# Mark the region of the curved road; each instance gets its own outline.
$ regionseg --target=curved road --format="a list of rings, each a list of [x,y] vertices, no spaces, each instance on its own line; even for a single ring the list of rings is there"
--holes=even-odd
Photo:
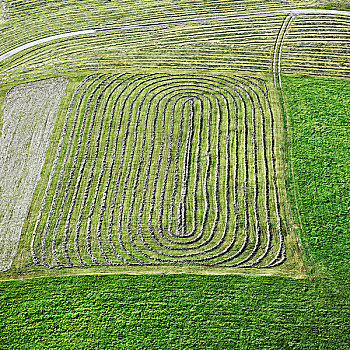
[[[243,17],[252,17],[284,14],[294,16],[305,14],[319,14],[342,15],[350,15],[350,11],[344,11],[320,9],[292,9],[290,10],[286,10],[268,11],[248,13],[241,13],[232,15],[203,17],[195,18],[190,18],[156,22],[137,24],[106,28],[94,29],[90,29],[60,34],[47,37],[27,43],[0,55],[0,62],[24,50],[37,45],[58,39],[76,36],[93,34],[101,32],[118,31],[141,28],[161,26],[165,25],[183,23],[210,21],[236,18]]]

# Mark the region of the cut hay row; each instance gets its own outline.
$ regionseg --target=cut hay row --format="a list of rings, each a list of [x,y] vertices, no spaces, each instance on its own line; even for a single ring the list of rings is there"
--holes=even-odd
[[[74,244],[75,250],[79,260],[81,259],[79,252],[79,234],[82,222],[82,217],[84,213],[86,204],[90,190],[92,179],[94,172],[98,155],[102,127],[104,123],[104,115],[105,117],[104,108],[100,112],[101,116],[100,123],[97,133],[95,141],[95,153],[93,157],[93,161],[90,167],[89,174],[87,178],[87,182],[83,193],[83,199],[80,207],[78,219],[76,224]],[[83,175],[88,158],[91,142],[92,133],[98,108],[102,97],[104,93],[118,78],[111,77],[114,78],[108,82],[109,77],[101,81],[101,85],[104,83],[103,89],[99,93],[95,102],[94,108],[89,128],[87,141],[85,148],[83,161],[80,168],[78,177],[78,181],[77,185],[80,184],[81,179]],[[91,230],[87,229],[86,234],[86,250],[90,258],[95,264],[99,264],[95,257],[91,254],[91,242],[90,231]],[[88,226],[89,224],[90,215],[88,218]],[[75,191],[75,195],[79,192]],[[76,199],[74,195],[74,203]],[[104,84],[106,82],[107,80],[108,84]]]
[[[188,123],[186,140],[185,153],[183,164],[183,173],[181,185],[180,203],[178,207],[177,216],[178,225],[177,234],[181,236],[185,236],[186,226],[186,209],[185,204],[188,193],[188,186],[187,186],[189,179],[190,156],[191,154],[192,142],[194,129],[193,124],[194,113],[193,100],[191,99],[189,100]],[[193,218],[197,217],[195,211],[193,211]],[[183,115],[184,111],[183,111],[185,104],[183,106],[181,114]],[[194,197],[196,194],[194,191]],[[196,184],[196,180],[194,183]]]
[[[91,76],[92,80],[88,86],[84,90],[80,97],[77,105],[65,155],[59,176],[56,185],[54,197],[52,199],[41,241],[41,264],[48,266],[46,260],[46,237],[51,225],[51,218],[53,215],[56,205],[56,200],[60,192],[64,174],[65,167],[72,147],[73,139],[78,116],[79,116],[79,109],[82,103],[85,94],[91,85],[97,81],[102,76]],[[81,140],[89,106],[93,96],[93,92],[88,99],[81,129],[79,133],[78,143],[75,152],[73,163],[65,188],[59,212],[58,218],[53,231],[53,242],[55,242],[57,233],[58,225],[63,215],[63,210],[65,206],[70,186],[73,179],[73,174],[78,160],[78,156],[81,145]],[[50,176],[50,180],[46,189],[44,197],[40,207],[41,209],[39,212],[33,233],[32,250],[32,254],[35,260],[36,255],[33,246],[36,235],[37,228],[45,208],[44,206],[46,199],[46,194],[48,191],[52,181],[52,176],[55,170],[59,157],[60,157],[62,148],[59,147],[56,153],[54,162],[55,166],[51,172]],[[71,264],[65,244],[63,243],[63,249],[68,264]],[[63,140],[66,135],[66,129],[64,126],[61,136],[60,141]],[[74,99],[79,90],[80,85],[73,95],[71,103],[74,102]],[[71,110],[70,108],[66,115],[66,120],[70,116]],[[57,256],[54,252],[54,261],[58,262]],[[63,235],[63,242],[65,241],[65,232]],[[94,91],[98,90],[96,87]]]
[[[77,177],[74,182],[74,192],[70,200],[69,210],[65,220],[63,234],[63,240],[62,244],[63,250],[66,256],[67,263],[71,265],[71,260],[69,257],[67,245],[68,233],[73,210],[77,200],[78,193],[81,183],[85,166],[90,148],[91,137],[97,111],[98,104],[101,94],[96,99],[90,118],[90,124],[87,123],[90,110],[91,103],[96,93],[110,77],[106,77],[102,76],[98,78],[102,78],[94,88],[89,96],[86,104],[82,122],[81,125],[78,136],[77,146],[75,150],[73,162],[69,174],[69,180],[66,185],[64,196],[64,199],[61,205],[61,211],[63,212],[69,192],[71,188],[73,177]],[[85,265],[80,255],[80,250],[77,241],[78,229],[75,230],[74,251],[78,260],[81,264]],[[87,139],[84,150],[83,159],[81,159],[80,151],[81,149],[83,136],[87,134]],[[55,223],[57,228],[60,223],[60,219]],[[79,169],[78,175],[74,174],[77,168]],[[76,227],[79,228],[79,221],[76,222]],[[79,168],[79,159],[82,160]],[[88,130],[85,129],[88,124]]]
[[[200,151],[201,146],[202,124],[203,102],[196,96],[186,96],[185,98],[199,99],[200,107],[200,119],[198,129],[197,154],[195,177],[194,190],[197,186],[198,180],[198,174]],[[138,221],[138,227],[141,227],[141,221],[143,212],[143,208],[145,203],[145,197],[147,189],[149,176],[149,171],[147,170],[144,183],[142,195],[141,205],[139,210]],[[148,160],[147,169],[150,169],[154,147],[154,138],[156,133],[155,124],[156,119],[155,118],[152,127],[152,137]],[[193,205],[193,225],[195,226],[196,219],[197,197],[196,193],[194,191],[193,196],[194,200]],[[184,242],[173,242],[163,234],[162,230],[160,230],[159,233],[163,239],[171,243],[188,244]],[[169,219],[171,218],[174,197],[172,191],[172,198],[169,205]],[[163,148],[164,141],[165,137],[165,129],[163,121],[162,123],[162,144],[161,148]],[[156,116],[159,112],[159,105],[162,100],[163,99],[159,98],[156,104]],[[168,220],[168,233],[172,235],[171,225],[173,220]],[[161,158],[158,158],[156,175],[159,173],[160,163]],[[152,194],[152,203],[154,203],[155,191],[153,190]],[[151,227],[151,220],[152,219],[148,218],[148,226]],[[147,112],[148,116],[151,100],[148,105]],[[171,98],[167,98],[166,104],[167,106]],[[163,116],[162,120],[165,120],[164,112],[165,114],[165,108],[163,111]],[[180,98],[174,102],[173,109],[175,106],[177,101],[181,99]],[[157,176],[155,176],[154,181],[155,183],[157,180]],[[174,173],[174,181],[177,175]],[[144,132],[143,141],[146,135]],[[205,205],[207,209],[207,199]],[[210,112],[210,104],[209,106],[209,114]],[[142,161],[141,156],[140,157],[140,161]],[[138,184],[135,182],[134,186]],[[143,147],[142,149],[142,153],[143,155]],[[154,183],[153,188],[155,188]],[[180,114],[183,116],[183,113]],[[142,164],[141,162],[140,168]]]
[[[198,66],[208,66],[208,62],[218,66],[228,65],[232,69],[247,69],[268,71],[271,51],[274,39],[278,32],[282,16],[268,16],[267,18],[260,17],[182,24],[159,27],[155,37],[153,28],[145,28],[103,33],[93,35],[62,39],[56,41],[33,47],[22,52],[2,63],[3,71],[7,79],[11,76],[21,74],[25,71],[35,74],[60,70],[65,71],[64,67],[74,61],[74,68],[91,67],[99,68],[104,65],[119,67],[124,65],[132,60],[136,64],[147,66],[153,63],[168,65],[178,65],[186,61],[193,62],[194,56],[198,56],[198,50],[203,58],[198,62]],[[95,57],[104,57],[98,63]],[[235,60],[232,60],[232,52],[235,52]],[[161,48],[161,56],[156,52]],[[51,57],[54,51],[56,57]],[[86,47],[92,48],[87,52]],[[164,53],[164,49],[168,50],[168,53]]]
[[[253,14],[252,18],[248,17],[234,18],[227,19],[226,16],[208,17],[201,19],[190,19],[182,21],[155,22],[145,26],[141,25],[118,27],[114,29],[90,29],[58,35],[49,36],[29,42],[25,39],[16,36],[16,40],[9,45],[5,46],[0,46],[0,53],[5,54],[5,56],[0,55],[1,62],[4,58],[26,49],[27,53],[38,51],[38,46],[44,47],[48,43],[53,45],[59,43],[61,47],[56,51],[60,51],[63,45],[66,49],[71,48],[71,50],[84,46],[82,41],[87,40],[85,47],[89,45],[88,41],[91,39],[98,42],[100,40],[99,45],[105,50],[109,50],[109,45],[113,40],[113,47],[117,47],[121,45],[133,45],[137,44],[141,50],[144,46],[148,46],[155,39],[155,35],[151,28],[156,26],[159,33],[158,39],[163,45],[174,42],[178,45],[183,45],[194,40],[205,43],[214,39],[220,38],[229,44],[239,43],[243,40],[253,43],[263,44],[273,40],[275,29],[280,23],[280,16],[277,14],[264,16],[263,12],[259,18]],[[184,36],[178,36],[179,30]],[[93,48],[98,45],[90,45]]]
[[[258,1],[248,2],[244,1],[226,2],[216,0],[203,2],[199,1],[182,1],[175,4],[168,1],[160,1],[153,3],[141,1],[135,2],[119,2],[97,3],[93,1],[85,1],[77,6],[77,2],[66,0],[58,3],[50,2],[30,2],[16,1],[11,1],[8,16],[11,22],[6,28],[9,37],[4,40],[4,45],[18,38],[25,38],[24,42],[28,42],[42,36],[46,36],[63,32],[68,32],[80,30],[87,28],[110,28],[114,26],[135,23],[144,23],[150,21],[164,21],[164,19],[181,19],[211,15],[234,14],[249,10],[253,12],[258,11],[281,9],[281,2],[277,1],[270,2]],[[283,8],[288,9],[298,5],[294,1],[293,4],[283,4]],[[98,25],[96,21],[96,13],[98,13]],[[306,4],[303,0],[299,4]]]
[[[138,67],[189,68],[197,67],[202,68],[269,72],[272,58],[272,72],[303,72],[313,74],[322,74],[347,76],[349,69],[347,44],[350,39],[348,30],[349,16],[344,12],[334,13],[324,10],[313,10],[318,13],[297,9],[290,12],[282,10],[278,13],[260,12],[250,17],[224,18],[212,16],[200,21],[195,18],[189,19],[190,23],[155,22],[145,26],[141,23],[127,27],[104,28],[93,34],[61,39],[29,48],[2,62],[0,77],[1,81],[11,81],[38,75],[89,69]],[[25,38],[4,46],[0,50],[3,53],[21,44],[27,43]],[[157,26],[157,35],[152,26]],[[343,53],[338,53],[342,44]]]
[[[206,194],[206,211],[203,217],[204,217],[203,222],[207,221],[206,220],[206,216],[208,205],[207,206],[208,200],[207,196],[208,198],[207,190],[205,190]],[[195,242],[201,237],[203,233],[203,225],[202,228],[199,238],[197,237],[191,240],[186,242],[189,243]],[[198,248],[201,246],[205,245],[208,241],[207,239],[207,241],[196,247],[191,247],[194,248]],[[207,153],[207,156],[210,150],[209,141],[208,143],[208,147],[206,155]],[[207,168],[206,177],[209,169],[208,165],[207,164]],[[209,134],[210,129],[208,127],[208,132],[207,137]],[[177,248],[168,247],[167,248],[171,249],[175,249]],[[179,249],[185,250],[188,248],[180,248]],[[205,180],[206,186],[207,188],[207,180]],[[161,229],[160,231],[160,235],[163,237],[164,237],[161,233]],[[194,254],[188,254],[188,256],[192,255],[196,255]],[[155,186],[152,187],[155,188]],[[169,240],[170,239],[166,240],[169,241]],[[181,242],[181,243],[185,243],[183,242]],[[157,244],[160,245],[160,243]],[[155,192],[154,190],[153,193]],[[202,253],[204,252],[199,252]],[[186,236],[188,236],[187,234]],[[176,243],[175,241],[174,243]],[[180,245],[180,241],[179,243]],[[190,249],[189,247],[188,249]],[[210,107],[209,108],[210,110]],[[159,162],[158,163],[159,165]],[[180,207],[179,208],[180,210]],[[193,214],[194,216],[194,213]],[[170,233],[170,230],[169,231]],[[213,234],[213,231],[212,232]]]
[[[350,20],[349,16],[335,16],[313,15],[303,16],[301,15],[296,17],[289,29],[284,42],[282,62],[282,69],[286,72],[309,72],[312,74],[329,74],[346,77],[349,76],[350,68],[349,58],[350,52],[349,46],[350,40],[350,32],[349,30]]]
[[[159,252],[159,254],[165,255],[167,256],[171,256],[168,254]],[[188,254],[185,256],[189,256],[194,255],[196,254]],[[162,197],[161,204],[162,202],[161,206],[162,204],[163,206],[163,199]],[[172,121],[173,121],[173,117],[174,113],[172,113]],[[162,195],[164,195],[164,191],[162,191]],[[155,252],[157,251],[152,250]],[[151,229],[150,229],[151,231],[153,230]],[[173,122],[172,124],[173,127]],[[169,162],[169,157],[168,160]],[[163,184],[164,185],[164,181]],[[164,186],[162,187],[164,188]],[[183,247],[182,249],[184,249]],[[171,136],[171,133],[170,134]],[[168,162],[167,163],[168,165]],[[153,192],[154,194],[154,191]]]
[[[95,206],[97,201],[98,191],[101,185],[102,178],[105,170],[105,166],[107,157],[108,148],[110,140],[111,130],[116,103],[117,99],[113,102],[113,105],[108,124],[107,135],[101,166],[91,206],[89,211],[87,225],[86,234],[88,243],[87,248],[89,251],[89,256],[92,256],[91,249],[91,218],[95,210]],[[106,113],[107,105],[110,100],[112,95],[121,84],[131,78],[128,77],[117,84],[116,84],[110,92],[105,101],[102,111],[103,117]],[[101,121],[99,131],[99,135],[96,140],[95,144],[94,169],[96,162],[99,152],[100,142],[99,143],[103,122],[104,117]],[[108,262],[102,248],[101,243],[101,233],[100,220],[97,234],[98,242],[102,256]],[[90,169],[90,177],[94,176],[93,175],[93,168],[92,171]],[[122,73],[119,77],[124,76]],[[90,184],[91,186],[91,179]],[[96,261],[96,259],[93,260]]]
[[[45,190],[41,203],[33,232],[33,238],[31,242],[31,252],[33,261],[38,264],[39,262],[38,258],[34,250],[33,244],[36,237],[36,232],[38,224],[42,217],[45,203],[48,195],[48,191],[52,182],[54,173],[57,165],[62,148],[64,140],[67,130],[68,118],[72,111],[74,102],[77,95],[81,88],[91,77],[87,76],[79,85],[74,92],[72,97],[66,114],[62,131],[57,148],[55,156]],[[56,200],[62,179],[63,173],[61,172],[54,195],[52,199],[52,202],[46,223],[46,227],[48,228],[50,224],[50,218],[52,214],[52,209]],[[70,136],[67,147],[68,151],[64,160],[63,167],[64,168],[71,147],[73,136],[74,128],[78,115],[78,109],[77,109],[73,123],[73,127]],[[54,250],[53,254],[55,262],[58,262],[57,255]],[[80,106],[84,95],[83,93],[77,105]],[[56,234],[54,229],[53,240],[53,245],[55,245],[55,234]],[[41,256],[43,256],[45,252],[41,252]]]
[[[7,83],[21,81],[25,79],[29,79],[42,78],[46,76],[52,76],[52,74],[64,74],[80,71],[82,72],[87,71],[102,70],[113,71],[121,69],[125,70],[128,69],[133,70],[136,68],[134,59],[135,55],[131,54],[121,60],[108,63],[90,64],[81,63],[81,65],[71,64],[67,64],[60,67],[40,69],[36,69],[24,72],[19,70],[13,74],[9,74],[1,75],[0,80]],[[256,72],[263,72],[268,73],[271,69],[271,58],[266,54],[263,60],[257,61],[252,58],[248,59],[237,54],[234,61],[230,57],[223,55],[215,56],[215,60],[211,61],[212,57],[212,53],[201,52],[199,49],[195,54],[201,56],[203,60],[194,66],[199,69],[206,69],[231,72],[233,71]],[[183,69],[188,70],[193,68],[191,61],[195,52],[189,56],[185,57],[187,61],[183,61],[182,58],[187,53],[178,51],[175,58],[173,54],[158,53],[163,55],[158,57],[163,70],[178,69]],[[137,66],[141,66],[145,69],[159,70],[159,65],[157,59],[148,60],[146,54],[142,54],[142,58],[137,59]],[[253,56],[249,50],[241,55]]]
[[[268,33],[269,29],[264,27],[266,20],[265,15],[271,20],[278,21],[278,13],[261,12],[250,16],[239,16],[239,14],[230,16],[225,15],[217,16],[207,16],[200,18],[191,18],[179,20],[173,19],[158,21],[153,18],[153,23],[141,24],[143,23],[125,25],[121,27],[95,29],[95,27],[90,27],[91,29],[56,35],[53,36],[56,40],[64,40],[65,37],[73,35],[79,37],[82,35],[98,33],[98,36],[115,36],[120,30],[128,37],[130,31],[133,35],[130,41],[138,40],[143,31],[146,39],[156,36],[147,29],[155,26],[162,32],[164,27],[171,30],[166,33],[166,37],[177,36],[172,31],[172,27],[177,26],[188,36],[194,31],[198,31],[197,27],[203,28],[207,27],[209,37],[218,32],[223,31],[223,27],[227,27],[228,32],[225,34],[235,41],[235,34],[246,36],[250,37],[250,33],[254,33],[257,37],[266,35],[262,33]],[[0,53],[3,53],[29,42],[28,38],[23,38],[23,35],[16,35],[14,40],[10,43],[3,42],[0,46]],[[53,34],[45,35],[41,32],[36,41],[39,44],[41,40],[47,42],[45,38],[49,38]],[[213,27],[213,31],[208,31],[209,27],[206,23],[211,23]],[[252,31],[241,31],[245,28],[250,28]],[[257,24],[261,29],[261,33],[257,28]],[[200,32],[198,34],[203,36],[205,34]],[[11,30],[6,31],[12,36],[11,35]],[[229,35],[230,30],[233,34]],[[257,16],[257,19],[253,18]],[[60,39],[60,35],[63,37]]]
[[[227,76],[185,75],[127,75],[105,75],[88,76],[76,89],[67,110],[51,171],[41,194],[41,204],[35,220],[27,225],[32,234],[33,263],[49,267],[60,267],[129,264],[133,265],[188,264],[217,266],[268,267],[282,263],[285,258],[284,245],[280,219],[274,154],[273,117],[265,83],[260,79]],[[271,187],[275,196],[268,195]]]
[[[169,168],[171,159],[171,149],[172,148],[168,147],[168,153],[166,175],[162,185],[162,189],[161,206],[163,206],[164,200],[165,187]],[[202,237],[205,223],[207,218],[208,198],[206,200],[206,210],[203,216],[203,222],[199,237],[196,237],[187,243],[192,243]],[[217,196],[217,183],[215,180],[214,187],[215,209],[215,219],[218,215]],[[207,137],[207,154],[209,154],[211,148],[210,143],[210,122],[208,122]],[[208,173],[209,169],[210,155],[209,155],[207,161],[207,169],[205,177],[205,189],[206,197],[208,197],[207,182]],[[207,243],[212,237],[215,231],[212,228],[209,238],[204,242],[197,246],[191,248],[199,248]],[[172,108],[171,119],[172,125],[173,127],[175,106],[177,101],[175,101]],[[211,95],[215,100],[218,110],[220,109],[220,104],[216,97],[212,93]],[[152,192],[154,195],[156,187],[156,183],[154,183]],[[188,256],[203,253],[202,251],[198,253],[192,253],[186,255]],[[161,155],[160,153],[159,158],[158,164],[160,165]],[[217,172],[218,164],[216,166],[215,177]],[[150,216],[149,220],[151,223],[152,216]],[[204,92],[197,89],[194,90],[200,92]],[[150,232],[152,232],[152,228],[150,226]],[[181,85],[177,87],[181,89]],[[163,113],[163,117],[165,117],[165,113]],[[173,186],[173,189],[176,189],[176,187]],[[182,250],[187,249],[182,247]],[[160,227],[160,233],[162,230]],[[172,98],[170,97],[168,101]],[[152,213],[152,210],[149,211]],[[171,220],[171,217],[168,218]],[[151,236],[154,237],[154,235]]]
[[[269,114],[270,124],[271,166],[274,197],[276,218],[277,220],[277,228],[279,236],[280,244],[278,251],[273,260],[266,266],[275,266],[282,262],[286,259],[286,253],[284,243],[284,238],[282,233],[281,224],[281,219],[280,214],[278,193],[276,177],[275,157],[274,150],[274,120],[272,111],[270,103],[268,97],[268,92],[266,84],[262,79],[258,79],[259,83],[263,85],[263,89],[259,86],[251,79],[245,78],[248,83],[254,86],[257,90],[263,94],[268,110]],[[266,214],[269,214],[268,199],[268,192],[267,181],[265,181],[265,193],[267,194],[265,197],[265,210]],[[268,252],[269,248],[271,236],[269,234],[268,238],[269,238],[266,248],[265,253],[259,259],[255,261],[254,265],[255,264],[262,260]],[[264,119],[264,113],[261,105],[259,101],[259,106],[262,119]],[[263,156],[266,160],[266,146],[267,145],[263,144]],[[266,219],[268,230],[269,232],[270,224],[269,216],[267,216]],[[269,178],[268,177],[268,168],[265,166],[265,179]],[[266,122],[262,122],[261,127],[264,128]],[[262,130],[262,135],[265,135],[265,130]],[[259,99],[258,95],[253,91],[256,96],[258,100]],[[265,161],[265,165],[267,164],[267,161]]]
[[[98,217],[98,223],[96,232],[98,241],[99,250],[107,264],[110,265],[114,264],[107,256],[104,251],[102,244],[102,233],[101,229],[106,208],[106,204],[108,191],[110,187],[114,167],[116,159],[117,149],[123,114],[124,113],[120,112],[117,124],[114,143],[112,152],[110,169],[108,175],[104,188],[101,203],[100,209]],[[117,103],[123,92],[124,92],[134,83],[141,79],[133,75],[123,80],[119,85],[123,84],[124,82],[128,82],[119,92],[113,103],[113,106],[110,115],[110,122],[108,126],[108,141],[105,146],[104,156],[103,161],[103,166],[105,166],[107,155],[112,124]],[[125,261],[117,252],[112,239],[111,232],[112,227],[108,224],[107,235],[108,242],[115,256],[119,259]],[[95,193],[98,193],[98,188],[96,186]],[[124,99],[123,105],[125,105],[126,99]],[[101,169],[101,173],[103,174],[104,169]]]

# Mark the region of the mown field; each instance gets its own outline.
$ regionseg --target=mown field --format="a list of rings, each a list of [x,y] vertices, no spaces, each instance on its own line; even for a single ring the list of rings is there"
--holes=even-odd
[[[75,112],[69,110],[57,119],[66,126],[58,128],[61,132],[53,146],[46,165],[47,175],[42,177],[40,186],[30,210],[23,236],[27,237],[24,252],[31,246],[32,259],[37,265],[56,267],[182,264],[233,267],[272,267],[281,265],[286,259],[285,235],[286,219],[281,217],[279,203],[283,195],[283,183],[276,177],[281,166],[276,154],[275,144],[281,139],[278,133],[279,116],[273,113],[266,84],[262,81],[238,76],[182,75],[136,75],[124,74],[114,75],[106,74],[87,77],[85,85],[79,84],[73,94],[70,105],[76,105]]]
[[[350,164],[347,155],[350,148],[350,122],[349,118],[350,104],[350,84],[348,79],[334,79],[302,77],[297,78],[284,76],[283,81],[284,89],[283,94],[286,106],[287,116],[287,158],[289,169],[289,192],[295,215],[299,222],[299,233],[304,249],[305,261],[309,261],[310,265],[335,278],[347,280],[349,273],[350,244],[349,235],[350,226],[349,215],[350,192],[349,171]]]
[[[107,2],[102,5],[93,1],[86,1],[80,9],[70,0],[59,2],[33,2],[13,1],[7,11],[7,19],[0,29],[0,33],[6,33],[0,45],[0,55],[28,42],[55,35],[87,29],[95,29],[99,32],[63,38],[31,47],[8,59],[0,62],[0,82],[7,82],[79,71],[111,71],[120,70],[132,72],[146,71],[151,72],[161,67],[163,71],[172,70],[206,70],[211,73],[236,71],[244,74],[269,73],[271,69],[271,60],[276,44],[276,38],[284,27],[284,21],[287,15],[278,11],[290,11],[294,8],[319,8],[342,9],[347,3],[289,1],[284,3],[272,1],[236,1],[234,5],[229,1],[180,1],[175,4],[166,0],[159,2],[148,1],[132,2]],[[288,73],[299,74],[338,76],[347,76],[349,72],[349,47],[346,40],[349,35],[349,20],[347,15],[335,14],[300,14],[290,16],[289,33],[279,38],[286,43],[283,51],[281,67]],[[257,12],[261,13],[253,16],[231,17]],[[99,12],[99,19],[96,24],[94,13]],[[208,18],[203,21],[197,18]]]
[[[52,348],[69,349],[274,349],[348,349],[350,340],[347,331],[349,327],[348,294],[336,283],[329,281],[314,281],[275,277],[211,276],[178,275],[133,276],[82,276],[20,281],[1,283],[1,347],[5,349],[48,349]]]
[[[349,164],[347,160],[349,149],[349,122],[348,117],[350,88],[348,80],[283,76],[284,98],[287,112],[288,165],[293,169],[293,177],[289,178],[289,192],[299,216],[299,230],[309,277],[301,279],[275,277],[167,275],[145,276],[77,276],[1,282],[1,346],[8,349],[29,348],[130,348],[171,348],[294,349],[346,349],[350,346],[349,329],[349,222],[347,214],[349,205]]]
[[[286,198],[281,161],[281,144],[282,140],[280,112],[276,106],[277,96],[271,80],[252,77],[196,74],[183,75],[159,74],[148,75],[114,74],[107,73],[73,78],[59,114],[41,177],[25,222],[17,255],[10,274],[19,275],[24,273],[51,274],[47,267],[71,267],[77,273],[89,272],[80,268],[96,266],[93,271],[105,271],[108,265],[113,271],[139,271],[131,268],[113,268],[119,265],[149,267],[152,272],[157,265],[181,265],[188,271],[206,272],[200,265],[217,267],[219,273],[232,273],[232,266],[249,273],[249,267],[268,267],[269,273],[288,275],[302,275],[303,269],[291,221],[290,211],[284,204]],[[194,104],[191,115],[188,103]],[[182,225],[182,218],[186,217],[186,226]],[[130,119],[131,112],[138,118]],[[173,120],[179,114],[179,123]],[[143,203],[143,212],[138,204]],[[139,270],[147,273],[146,267]]]
[[[349,195],[349,166],[347,159],[349,148],[349,122],[348,118],[350,85],[347,80],[303,77],[283,77],[285,102],[288,113],[288,139],[289,145],[288,164],[293,170],[293,178],[289,179],[289,191],[294,205],[298,210],[301,227],[300,232],[305,260],[309,268],[309,277],[305,279],[270,277],[167,275],[145,276],[78,276],[1,282],[1,346],[8,349],[29,348],[127,348],[163,348],[302,349],[348,349],[350,342],[348,333],[349,323],[349,222],[348,217]]]
[[[267,1],[181,1],[99,2],[88,0],[77,5],[71,1],[13,1],[0,8],[0,148],[1,160],[0,197],[7,200],[0,207],[0,255],[8,270],[0,273],[0,349],[350,349],[350,303],[350,215],[350,152],[349,14],[288,12],[264,13],[299,8],[346,10],[348,5],[344,2]],[[67,37],[33,46],[4,58],[3,54],[30,41],[57,34],[91,28],[108,31]],[[261,13],[244,17],[216,18],[253,12]],[[48,86],[43,94],[40,83]],[[53,126],[52,114],[58,115]]]

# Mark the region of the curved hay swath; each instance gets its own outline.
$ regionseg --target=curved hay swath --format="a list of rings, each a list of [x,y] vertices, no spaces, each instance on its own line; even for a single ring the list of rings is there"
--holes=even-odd
[[[265,82],[248,77],[196,75],[141,74],[95,74],[85,78],[74,92],[66,113],[49,177],[45,179],[46,187],[41,194],[41,204],[30,227],[32,234],[31,256],[36,264],[51,267],[61,267],[103,265],[150,265],[189,264],[214,266],[271,267],[282,263],[286,257],[280,220],[274,150],[273,116]]]

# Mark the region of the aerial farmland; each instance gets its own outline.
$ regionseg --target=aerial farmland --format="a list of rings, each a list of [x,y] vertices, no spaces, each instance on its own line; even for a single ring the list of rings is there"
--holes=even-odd
[[[0,349],[350,349],[349,323],[350,219],[350,5],[348,1],[221,1],[155,0],[139,1],[36,1],[2,0],[0,4]]]

